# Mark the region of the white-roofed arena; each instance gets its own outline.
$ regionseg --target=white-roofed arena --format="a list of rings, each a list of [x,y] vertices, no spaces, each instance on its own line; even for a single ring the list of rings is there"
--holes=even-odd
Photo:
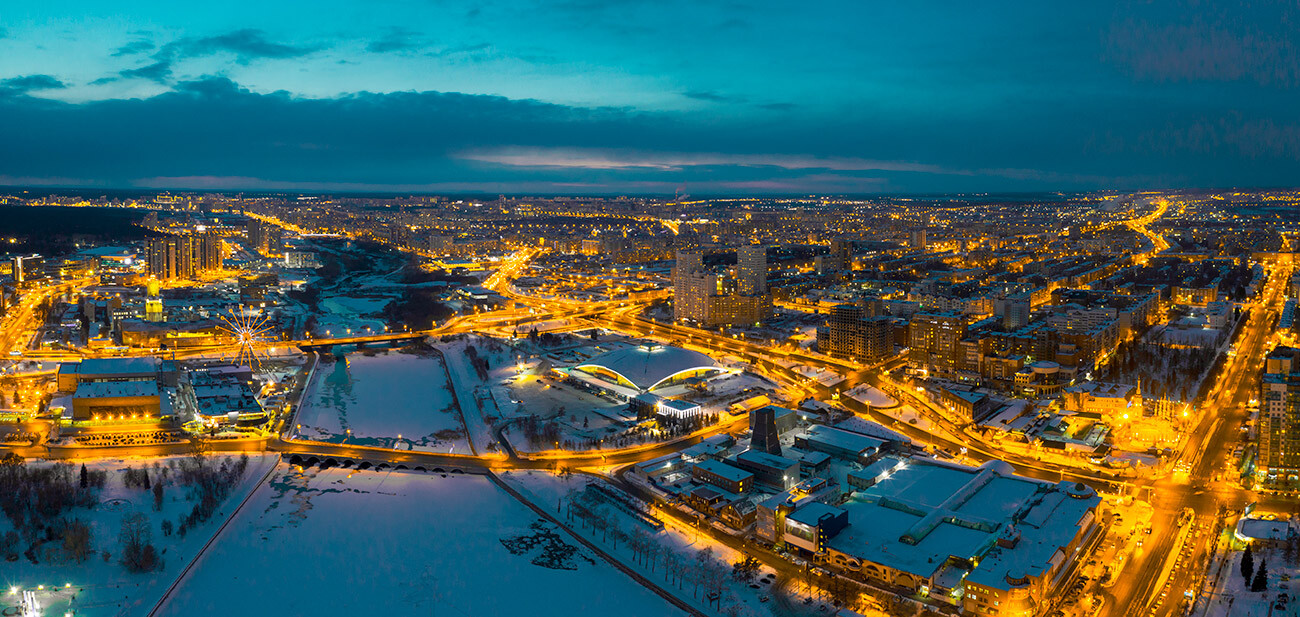
[[[572,367],[569,371],[570,377],[630,399],[644,393],[667,394],[671,391],[730,372],[705,354],[678,347],[659,345],[641,345],[604,353]]]

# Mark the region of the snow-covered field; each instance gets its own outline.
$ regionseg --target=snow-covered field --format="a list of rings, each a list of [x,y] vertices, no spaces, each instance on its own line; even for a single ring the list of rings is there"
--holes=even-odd
[[[391,349],[369,355],[361,352],[352,352],[328,362],[322,359],[296,419],[298,437],[314,440],[426,451],[469,453],[465,429],[450,389],[447,372],[441,359],[433,354],[418,355]]]
[[[255,493],[251,501],[191,571],[159,613],[166,616],[287,615],[609,615],[659,617],[682,613],[584,548],[483,477],[393,472],[355,472],[341,469],[294,471],[286,465],[276,470],[274,478]]]
[[[162,521],[174,523],[188,515],[195,503],[187,497],[187,489],[172,482],[176,475],[168,472],[161,512],[154,512],[152,492],[141,488],[128,488],[122,483],[126,467],[150,467],[156,461],[166,468],[170,459],[102,459],[85,463],[88,470],[107,471],[107,482],[98,495],[98,505],[90,509],[76,508],[65,511],[63,517],[85,521],[91,529],[91,555],[79,565],[58,555],[59,541],[47,542],[35,553],[39,563],[33,564],[25,555],[12,562],[0,561],[1,610],[17,605],[22,596],[8,593],[10,589],[37,590],[37,597],[46,615],[62,615],[70,611],[81,616],[146,616],[170,585],[249,492],[279,458],[274,455],[252,456],[239,482],[207,521],[199,524],[182,536],[177,533],[167,536],[161,530]],[[129,573],[120,562],[119,534],[125,515],[142,513],[147,519],[153,542],[164,564],[160,571],[137,574]],[[232,464],[238,456],[208,456],[210,464],[219,465],[223,459]],[[8,518],[0,514],[0,535],[14,528]],[[42,462],[29,462],[28,465],[47,465]],[[28,544],[23,541],[20,554]],[[151,472],[154,483],[158,475]]]
[[[687,572],[681,582],[667,575],[662,566],[651,567],[649,563],[637,558],[625,543],[615,543],[603,538],[607,535],[590,526],[584,526],[579,516],[572,519],[571,527],[618,559],[626,566],[654,581],[675,596],[707,614],[719,614],[749,617],[767,617],[772,615],[776,603],[762,600],[774,596],[773,584],[764,578],[771,570],[763,567],[752,582],[731,579],[730,572],[733,564],[743,557],[736,551],[693,528],[664,515],[658,519],[667,524],[662,531],[653,532],[637,522],[635,518],[611,504],[603,507],[609,523],[623,531],[648,533],[664,552],[682,556],[688,569],[704,551],[709,555],[703,561],[727,573],[721,602],[711,605],[702,589],[696,589],[692,582],[698,575]],[[548,472],[524,472],[503,473],[501,479],[538,504],[554,504],[562,500],[569,500],[588,485],[603,482],[590,476],[575,474],[557,476]]]

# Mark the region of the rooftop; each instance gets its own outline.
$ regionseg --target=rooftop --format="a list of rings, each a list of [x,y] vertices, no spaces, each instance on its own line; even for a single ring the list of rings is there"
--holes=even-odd
[[[692,466],[734,482],[739,482],[747,480],[753,477],[753,473],[711,459],[696,463]]]
[[[678,347],[658,345],[642,345],[608,352],[594,357],[587,361],[574,367],[579,370],[590,368],[607,370],[613,373],[628,385],[633,385],[643,391],[649,390],[664,381],[679,374],[701,369],[722,369],[710,357],[702,353]]]
[[[802,436],[810,442],[822,444],[839,449],[856,452],[860,454],[873,450],[878,450],[885,442],[879,439],[848,431],[822,425],[814,425],[809,427]]]
[[[1004,589],[1014,586],[1007,580],[1051,569],[1057,550],[1071,543],[1101,499],[1088,489],[1076,490],[1073,483],[1057,484],[1013,476],[1008,465],[993,462],[974,468],[925,459],[911,459],[900,465],[863,470],[879,478],[875,486],[855,493],[842,507],[848,512],[850,526],[828,542],[831,548],[929,579],[952,557],[979,563],[966,580],[985,586]],[[1012,547],[997,546],[998,535],[1011,526],[1019,539]]]
[[[158,371],[158,361],[151,357],[136,357],[134,358],[88,358],[81,361],[76,367],[76,372],[81,375],[140,375],[153,374]]]
[[[156,382],[152,381],[120,381],[116,382],[90,382],[82,383],[78,386],[74,395],[74,399],[127,397],[156,397],[160,395],[160,391]]]
[[[767,467],[785,469],[798,465],[798,461],[790,459],[758,450],[749,449],[737,455],[735,459]]]

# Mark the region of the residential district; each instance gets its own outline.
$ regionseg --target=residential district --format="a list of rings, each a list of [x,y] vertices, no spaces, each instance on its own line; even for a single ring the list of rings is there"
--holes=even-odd
[[[0,195],[0,241],[5,247],[0,329],[0,603],[6,615],[118,615],[341,612],[458,614],[909,615],[1123,616],[1297,614],[1300,565],[1300,276],[1296,272],[1300,192],[1181,192],[772,199],[521,198],[23,191]]]

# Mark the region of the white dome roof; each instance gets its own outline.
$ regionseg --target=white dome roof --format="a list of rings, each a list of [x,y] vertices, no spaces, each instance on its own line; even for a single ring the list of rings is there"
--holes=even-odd
[[[604,353],[574,367],[579,370],[588,367],[603,368],[619,375],[643,391],[649,390],[661,382],[683,372],[701,369],[720,369],[713,359],[702,353],[678,347],[655,345],[642,345]]]

